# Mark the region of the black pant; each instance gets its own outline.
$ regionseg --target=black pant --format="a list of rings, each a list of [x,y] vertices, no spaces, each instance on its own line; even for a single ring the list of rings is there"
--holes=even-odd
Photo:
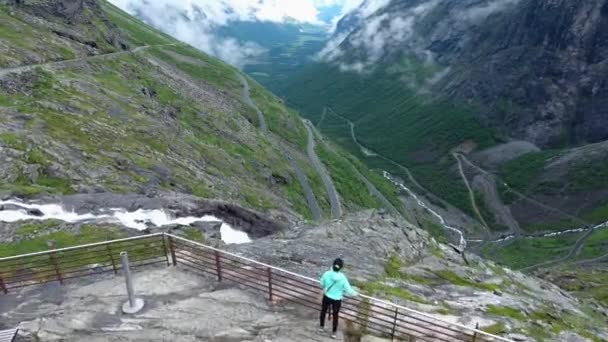
[[[320,326],[323,327],[325,326],[325,318],[328,310],[330,306],[332,307],[333,329],[334,334],[337,331],[339,318],[339,313],[341,306],[341,300],[335,300],[331,299],[324,295],[322,302],[322,307],[320,315]]]

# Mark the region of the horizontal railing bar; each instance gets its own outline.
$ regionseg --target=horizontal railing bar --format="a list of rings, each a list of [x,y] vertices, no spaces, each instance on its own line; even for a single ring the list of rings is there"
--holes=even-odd
[[[0,258],[0,262],[27,257],[37,256],[65,251],[75,250],[95,246],[100,246],[118,243],[119,242],[134,240],[140,240],[155,237],[163,236],[164,233],[155,233],[152,234],[127,238],[108,241],[101,242],[69,247],[39,252],[25,254],[8,257]]]
[[[215,262],[208,261],[204,260],[196,259],[186,255],[182,255],[180,251],[175,251],[176,256],[178,261],[182,259],[192,262],[196,264],[200,264],[202,266],[208,266],[210,269],[216,273],[216,266]]]
[[[217,277],[217,274],[211,270],[202,268],[196,267],[197,265],[192,263],[188,261],[184,261],[186,262],[181,262],[180,265],[186,266],[192,269],[194,269],[198,271],[206,273],[212,276]]]

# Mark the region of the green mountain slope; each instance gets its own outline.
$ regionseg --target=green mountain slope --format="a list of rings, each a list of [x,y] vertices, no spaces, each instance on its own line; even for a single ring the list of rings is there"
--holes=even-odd
[[[239,71],[145,25],[104,1],[39,1],[21,2],[5,1],[0,5],[0,142],[1,175],[0,194],[34,198],[40,195],[101,192],[136,193],[159,196],[173,192],[188,193],[204,198],[225,200],[284,217],[312,218],[302,186],[293,168],[300,168],[325,217],[329,216],[329,202],[319,175],[311,166],[306,154],[307,133],[299,117],[253,80],[246,78],[253,102],[263,113],[269,132],[260,131],[259,117],[244,97]],[[366,200],[353,203],[344,195],[351,209],[379,205],[372,195],[364,193]],[[353,178],[344,182],[359,182]]]

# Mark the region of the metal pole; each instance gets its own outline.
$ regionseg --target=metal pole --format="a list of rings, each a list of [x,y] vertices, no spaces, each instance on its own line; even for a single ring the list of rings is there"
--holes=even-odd
[[[111,252],[110,245],[105,246],[107,247],[108,254],[111,260],[112,265],[115,276],[118,273],[117,270],[115,262]]]
[[[218,280],[218,282],[222,282],[221,262],[221,257],[219,252],[217,251],[215,251],[216,269]]]
[[[123,270],[125,277],[129,303],[131,307],[133,307],[135,302],[133,285],[132,280],[130,269],[129,261],[127,252],[124,251],[120,253]]]
[[[168,252],[166,244],[166,241],[164,233],[163,234],[161,237],[163,246],[163,249],[167,264],[167,266],[170,266],[169,258],[168,256]],[[169,238],[170,240],[170,237]]]
[[[268,284],[269,296],[269,300],[271,303],[273,299],[273,295],[272,276],[272,270],[271,268],[267,268],[268,278]]]
[[[4,294],[8,294],[8,290],[5,285],[3,281],[2,277],[0,277],[0,287],[4,293]]]
[[[126,285],[128,297],[128,302],[123,304],[123,312],[129,314],[133,314],[138,312],[142,309],[144,305],[144,301],[140,298],[136,298],[134,292],[132,279],[129,262],[128,255],[126,251],[122,251],[120,254]]]
[[[477,338],[477,331],[475,331],[473,336],[472,338],[472,342],[475,342]],[[476,330],[479,329],[479,323],[476,323],[476,327],[475,328]]]
[[[173,239],[170,235],[169,238],[169,247],[171,255],[173,266],[175,266],[177,265],[177,261]]]
[[[63,280],[61,275],[57,261],[52,252],[49,256],[50,261],[54,268],[56,276],[61,285],[62,283],[63,285]]]
[[[394,321],[391,333],[391,339],[394,340],[395,336],[397,320],[398,316],[398,309],[396,306],[395,310]]]

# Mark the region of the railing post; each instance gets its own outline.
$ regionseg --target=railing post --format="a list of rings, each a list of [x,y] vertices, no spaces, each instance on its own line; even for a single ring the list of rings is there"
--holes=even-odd
[[[8,289],[7,289],[1,276],[0,277],[0,287],[4,293],[4,294],[8,294]]]
[[[56,276],[61,285],[62,283],[63,285],[63,280],[60,272],[56,258],[54,257],[54,253],[50,253],[49,256],[50,261],[54,268]]]
[[[177,265],[177,261],[173,239],[170,235],[169,238],[169,247],[171,255],[173,266],[175,266]]]
[[[117,274],[117,270],[115,262],[110,248],[110,245],[107,245],[106,248],[108,252],[109,257],[110,257],[114,273]]]
[[[477,331],[475,331],[472,338],[472,342],[475,342],[477,338]],[[477,321],[475,329],[478,330],[479,328],[479,324]]]
[[[398,316],[398,307],[395,307],[395,309],[394,320],[392,329],[391,334],[391,339],[394,340],[395,336],[397,320]]]
[[[124,303],[122,307],[123,313],[129,314],[133,314],[138,312],[144,307],[144,303],[143,299],[135,297],[128,256],[128,253],[125,251],[120,252],[121,261],[125,278],[126,288],[127,289],[128,301]]]
[[[216,270],[219,283],[220,282],[222,281],[221,262],[221,257],[219,252],[217,251],[215,251],[215,252]]]
[[[163,245],[163,249],[165,257],[166,257],[167,266],[171,266],[170,265],[169,259],[168,252],[166,244],[166,236],[163,232],[163,235],[161,237]]]
[[[269,266],[267,269],[268,279],[269,301],[272,302],[273,298],[273,294],[272,277],[272,270]]]

